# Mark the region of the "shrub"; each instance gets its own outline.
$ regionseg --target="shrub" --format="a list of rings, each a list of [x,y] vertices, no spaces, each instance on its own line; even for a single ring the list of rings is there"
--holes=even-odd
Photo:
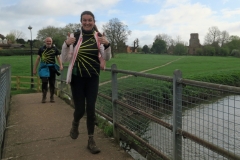
[[[220,55],[223,56],[228,56],[229,54],[229,48],[225,47],[222,47],[220,50]]]
[[[240,51],[236,49],[233,49],[231,53],[231,57],[232,56],[240,57]]]

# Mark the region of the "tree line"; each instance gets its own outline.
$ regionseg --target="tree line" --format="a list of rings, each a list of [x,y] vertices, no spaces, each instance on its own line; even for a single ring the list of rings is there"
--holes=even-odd
[[[217,26],[213,26],[209,28],[207,33],[204,38],[204,44],[196,48],[196,52],[193,54],[195,55],[214,56],[212,55],[219,56],[240,56],[240,37],[236,35],[231,35],[226,31],[220,31]],[[164,34],[159,34],[157,35],[156,35],[152,46],[144,45],[142,49],[143,53],[153,53],[162,54],[167,53],[169,54],[172,50],[171,54],[178,55],[185,55],[189,54],[188,50],[188,46],[186,42],[182,41],[180,36],[178,36],[174,39],[172,39],[170,35]]]
[[[209,28],[207,33],[204,38],[204,42],[201,46],[196,49],[195,55],[206,55],[211,56],[213,55],[226,56],[230,55],[235,56],[240,55],[240,37],[236,35],[231,35],[226,31],[221,31],[215,26]],[[136,50],[146,53],[164,54],[185,55],[189,54],[188,51],[188,43],[183,41],[179,35],[174,38],[164,33],[156,35],[153,41],[152,45],[145,45],[141,48],[139,39],[137,37],[132,43],[131,49],[133,53]],[[115,53],[122,53],[126,52],[126,47],[125,43],[127,42],[128,38],[131,34],[131,30],[129,30],[127,25],[126,25],[117,18],[114,18],[102,26],[102,30],[105,34],[109,41],[110,41],[113,53],[113,58]],[[68,32],[77,32],[81,26],[80,24],[69,23],[65,27],[61,27],[49,26],[44,27],[38,31],[36,39],[33,40],[33,47],[38,48],[43,45],[45,37],[52,37],[54,43],[56,47],[61,48],[62,44],[66,38]],[[28,43],[23,40],[25,36],[21,31],[13,30],[5,37],[9,40],[14,43],[16,42],[21,44]]]

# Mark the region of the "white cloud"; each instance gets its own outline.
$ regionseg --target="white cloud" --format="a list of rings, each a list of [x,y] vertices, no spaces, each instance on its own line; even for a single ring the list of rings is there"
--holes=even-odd
[[[208,27],[217,26],[221,31],[226,30],[232,35],[240,35],[240,24],[239,20],[240,12],[240,8],[233,7],[229,0],[223,0],[219,1],[219,5],[225,3],[222,7],[216,7],[214,11],[212,6],[215,6],[216,1],[200,1],[194,4],[192,0],[133,0],[134,7],[127,6],[127,0],[108,0],[104,1],[88,0],[70,0],[66,1],[62,0],[51,0],[53,1],[43,0],[39,1],[35,0],[16,0],[6,1],[0,0],[0,34],[6,35],[12,30],[19,30],[25,33],[27,38],[31,37],[27,28],[30,24],[32,27],[33,38],[36,38],[37,31],[49,25],[58,27],[62,27],[69,23],[79,23],[79,18],[82,11],[86,10],[90,10],[96,15],[96,23],[100,31],[103,24],[107,23],[109,19],[105,18],[117,18],[122,22],[127,25],[132,32],[127,43],[130,46],[137,37],[140,41],[140,45],[142,46],[146,44],[148,45],[153,43],[154,37],[158,34],[164,33],[174,37],[179,36],[186,42],[188,42],[190,37],[190,33],[199,33],[199,37],[202,44],[205,35],[208,31]],[[139,20],[140,17],[143,20]]]
[[[134,0],[137,2],[150,3],[152,1],[150,0]]]
[[[23,32],[27,35],[29,35],[25,37],[30,37],[28,27],[30,24],[33,28],[32,31],[34,39],[37,35],[37,31],[41,29],[44,26],[52,25],[55,26],[62,27],[69,23],[78,23],[81,12],[85,10],[91,10],[94,14],[94,11],[99,10],[105,10],[111,7],[116,4],[119,0],[107,0],[103,1],[87,0],[89,1],[83,0],[67,0],[69,1],[61,0],[51,0],[53,1],[45,0],[40,1],[36,0],[22,0],[15,2],[1,2],[0,11],[0,16],[1,34],[6,35],[12,30],[19,30]],[[68,17],[69,22],[63,22],[62,19],[64,17]],[[74,16],[78,17],[76,22],[73,22],[73,18]]]
[[[87,10],[95,11],[96,10],[109,8],[113,5],[117,3],[119,0],[108,0],[102,1],[88,0],[87,3],[83,0],[82,1],[76,0],[67,0],[69,1],[61,0],[51,0],[53,1],[45,0],[40,0],[42,1],[34,0],[30,0],[32,1],[26,0],[21,0],[23,1],[19,1],[19,3],[1,7],[1,11],[0,14],[18,14],[22,15],[39,16],[43,16],[43,15],[47,16],[51,16],[72,15],[79,15],[82,11]]]
[[[199,37],[202,44],[203,42],[203,38],[205,34],[206,34],[209,27],[219,24],[216,20],[215,12],[213,11],[209,8],[205,6],[198,3],[194,4],[193,4],[187,3],[189,4],[180,4],[176,6],[169,8],[165,8],[161,9],[158,13],[150,15],[145,16],[143,17],[143,21],[140,23],[147,25],[151,28],[160,32],[155,34],[156,35],[162,33],[168,34],[168,35],[172,36],[173,40],[176,36],[180,36],[185,42],[188,42],[190,37],[190,33],[199,33]],[[168,1],[172,3],[175,1],[173,0]]]
[[[113,15],[122,14],[122,11],[120,10],[108,10],[107,14],[108,12],[108,15],[112,15],[115,14]]]
[[[172,8],[164,9],[160,10],[157,14],[145,16],[144,15],[142,23],[150,26],[151,27],[168,27],[174,25],[178,26],[177,27],[182,25],[184,26],[188,24],[193,24],[197,25],[201,24],[203,20],[206,20],[210,18],[212,19],[212,17],[211,16],[215,13],[211,11],[211,9],[206,7],[199,4],[195,4],[193,5],[187,4],[189,5],[180,5],[176,7]]]
[[[225,4],[230,0],[222,0],[222,3]]]
[[[153,41],[154,41],[154,37],[158,34],[155,34],[159,32],[156,30],[147,31],[137,30],[132,30],[132,32],[130,36],[129,35],[128,40],[126,44],[126,45],[133,46],[133,43],[136,38],[140,39],[139,40],[139,44],[142,48],[145,45],[152,45]]]
[[[240,17],[240,8],[236,8],[238,9],[226,9],[222,10],[222,15],[223,13],[224,18],[230,18],[236,16]]]
[[[203,44],[204,42],[204,37],[207,33],[209,28],[213,26],[218,26],[221,31],[225,30],[229,32],[229,31],[233,31],[229,35],[235,34],[239,34],[240,22],[227,22],[228,19],[225,19],[220,15],[217,16],[219,13],[206,6],[199,3],[192,4],[188,3],[188,0],[185,0],[186,3],[179,4],[177,0],[167,0],[165,7],[161,9],[158,13],[149,15],[143,16],[143,20],[140,23],[145,25],[149,27],[149,32],[143,32],[133,31],[133,34],[142,35],[140,36],[144,38],[144,34],[148,34],[147,39],[153,42],[154,37],[158,34],[164,33],[170,35],[174,39],[179,35],[183,41],[188,43],[190,38],[190,33],[198,33],[199,35],[200,43]],[[230,10],[225,9],[221,13],[226,17],[236,17],[236,15],[240,15],[240,9]],[[145,42],[145,39],[141,41]],[[173,4],[174,6],[169,7]],[[148,44],[147,42],[144,44]]]
[[[166,0],[165,5],[164,4],[165,8],[167,6],[177,6],[183,4],[185,4],[191,1],[189,0]]]
[[[134,0],[135,2],[137,2],[137,3],[159,3],[161,0]],[[163,0],[162,0],[163,1]]]

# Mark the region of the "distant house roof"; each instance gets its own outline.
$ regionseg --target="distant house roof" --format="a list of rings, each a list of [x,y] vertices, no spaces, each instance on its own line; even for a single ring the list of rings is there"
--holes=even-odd
[[[25,48],[25,45],[21,44],[0,44],[0,48],[6,48],[4,49],[11,48]]]
[[[25,46],[26,45],[20,44],[11,44],[10,48],[24,48]]]
[[[0,36],[0,37],[2,40],[5,39],[5,35],[4,37],[1,33]]]
[[[137,52],[137,48],[136,47],[134,52],[133,49],[134,51],[134,47],[130,46],[127,46],[127,53]]]
[[[10,44],[0,44],[0,48],[2,48],[6,49],[10,47]]]

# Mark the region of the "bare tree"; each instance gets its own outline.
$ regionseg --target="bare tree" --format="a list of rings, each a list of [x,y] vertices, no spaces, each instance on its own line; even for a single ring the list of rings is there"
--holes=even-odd
[[[221,33],[221,31],[217,28],[219,27],[214,26],[212,28],[211,26],[208,30],[208,33],[206,35],[204,39],[205,40],[204,44],[212,44],[217,42],[218,43],[220,39]]]
[[[15,40],[18,39],[23,38],[21,39],[25,39],[25,35],[22,31],[16,30],[12,30],[11,29],[10,34],[13,34],[15,38]]]
[[[131,32],[132,31],[128,30],[128,26],[119,21],[119,19],[117,18],[113,18],[106,24],[102,26],[103,31],[110,42],[111,43],[112,51],[112,55],[114,58],[114,49],[118,48],[120,44],[121,43],[125,43],[127,41],[128,37],[131,33]]]
[[[184,40],[183,42],[181,36],[178,35],[177,37],[176,35],[175,44],[183,44],[184,46]]]
[[[159,34],[155,36],[154,41],[158,39],[161,40],[162,40],[162,36],[163,35]]]
[[[12,33],[10,33],[6,35],[6,39],[8,40],[8,43],[15,43],[16,39],[15,35]]]
[[[135,52],[135,51],[139,46],[139,39],[137,37],[136,41],[135,39],[133,43],[133,47],[132,51]]]
[[[222,31],[220,37],[219,42],[221,46],[228,42],[230,37],[228,32],[226,31]]]
[[[37,36],[37,40],[40,40],[38,41],[43,42],[46,37],[51,37],[53,41],[53,44],[58,48],[60,48],[61,47],[63,43],[66,38],[67,34],[67,32],[70,32],[70,30],[66,31],[65,32],[63,28],[60,28],[52,26],[46,26],[48,27],[44,27],[44,28],[39,30]]]
[[[172,39],[170,39],[170,47],[171,45],[174,46],[176,45],[176,42]]]
[[[157,39],[162,40],[166,42],[167,48],[171,45],[173,44],[172,41],[171,35],[170,37],[169,35],[162,33],[164,34],[159,34],[155,36],[154,41]]]
[[[47,37],[52,37],[52,38],[57,35],[60,34],[62,35],[62,33],[60,33],[60,29],[56,27],[52,26],[46,26],[48,27],[44,27],[44,28],[39,30],[37,35],[37,39],[41,41],[42,41]]]
[[[81,27],[81,24],[79,23],[71,23],[67,24],[63,29],[62,27],[63,33],[63,34],[67,35],[68,32],[70,32],[70,33],[78,31]]]

